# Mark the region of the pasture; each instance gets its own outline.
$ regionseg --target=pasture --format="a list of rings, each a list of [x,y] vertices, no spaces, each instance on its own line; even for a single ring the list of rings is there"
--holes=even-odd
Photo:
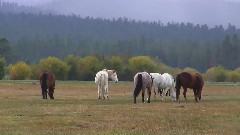
[[[187,93],[188,102],[185,104],[182,92],[182,88],[180,97],[181,103],[172,102],[169,96],[166,102],[162,102],[159,94],[156,101],[153,100],[153,89],[150,104],[141,104],[141,93],[137,98],[137,103],[133,105],[133,98],[132,96],[134,87],[132,82],[120,82],[116,84],[111,82],[109,84],[109,100],[97,100],[97,85],[93,82],[67,82],[57,81],[54,96],[55,100],[43,100],[41,94],[40,85],[33,85],[31,81],[0,81],[0,135],[16,134],[21,135],[59,135],[96,134],[100,135],[111,134],[139,135],[146,134],[153,135],[157,134],[182,135],[224,135],[222,134],[235,135],[240,134],[240,85],[235,86],[231,84],[208,84],[204,86],[202,93],[202,99],[199,103],[195,103],[192,90],[189,89]]]

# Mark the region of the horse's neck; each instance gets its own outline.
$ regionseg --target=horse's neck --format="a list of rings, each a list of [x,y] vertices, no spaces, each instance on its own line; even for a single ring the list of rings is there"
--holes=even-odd
[[[107,70],[108,76],[109,79],[112,75],[112,72],[109,70]]]

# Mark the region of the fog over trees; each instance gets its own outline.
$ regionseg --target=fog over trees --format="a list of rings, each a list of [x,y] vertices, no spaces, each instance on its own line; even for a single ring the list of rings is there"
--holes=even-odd
[[[30,64],[38,63],[42,59],[50,56],[54,56],[63,60],[70,54],[83,57],[91,55],[100,56],[118,56],[122,57],[129,56],[150,56],[153,58],[157,58],[165,64],[174,67],[180,68],[191,67],[196,69],[201,72],[204,72],[211,67],[221,65],[226,68],[232,70],[240,66],[240,30],[234,25],[229,23],[226,27],[222,25],[218,25],[211,27],[205,24],[197,24],[185,22],[171,22],[165,23],[161,21],[140,21],[124,17],[112,19],[108,19],[88,17],[82,17],[79,15],[59,15],[54,13],[44,12],[40,12],[35,8],[13,4],[1,3],[0,14],[0,43],[1,47],[5,45],[9,48],[7,52],[2,54],[5,59],[7,64],[15,63],[19,61],[24,61]],[[4,50],[0,47],[0,51]],[[11,9],[15,11],[13,13]]]

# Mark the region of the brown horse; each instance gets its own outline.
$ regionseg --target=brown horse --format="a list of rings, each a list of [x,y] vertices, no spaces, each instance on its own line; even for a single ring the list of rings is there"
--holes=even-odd
[[[179,98],[180,92],[181,87],[183,87],[184,91],[183,94],[186,102],[187,100],[186,96],[187,88],[193,89],[195,98],[195,100],[197,103],[200,99],[201,101],[201,94],[204,83],[204,82],[201,75],[197,73],[196,74],[192,74],[185,72],[181,72],[183,73],[178,74],[176,78],[176,98],[178,102],[180,102]]]
[[[42,72],[40,75],[39,80],[40,78],[40,83],[42,91],[42,97],[43,99],[47,99],[47,88],[48,90],[48,94],[50,98],[50,99],[54,99],[53,95],[55,87],[55,75],[51,72]]]

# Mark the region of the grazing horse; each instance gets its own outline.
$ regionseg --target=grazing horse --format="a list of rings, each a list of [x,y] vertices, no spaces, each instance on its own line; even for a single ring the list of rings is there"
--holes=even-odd
[[[98,99],[105,99],[105,94],[108,99],[108,75],[106,71],[100,71],[96,74],[95,81],[95,82],[98,86]]]
[[[187,100],[186,96],[187,88],[193,89],[194,94],[195,98],[195,100],[197,103],[200,99],[201,101],[201,94],[204,83],[204,82],[201,75],[197,73],[196,74],[192,74],[185,72],[181,72],[183,73],[178,74],[176,78],[176,97],[178,102],[180,102],[179,96],[180,94],[180,90],[182,86],[184,90],[183,94],[186,102]]]
[[[162,97],[162,100],[165,101],[166,101],[166,97],[164,96],[166,96],[168,91],[170,91],[170,94],[172,98],[172,101],[176,101],[176,93],[174,85],[174,80],[172,76],[170,74],[166,73],[162,74],[156,73],[150,73],[150,74],[153,78],[154,95],[154,99],[156,100],[156,92],[158,91]],[[160,91],[163,90],[162,92]]]
[[[142,103],[145,103],[144,98],[145,92],[147,89],[148,95],[147,102],[150,103],[151,90],[152,86],[153,80],[150,74],[146,72],[138,72],[134,77],[134,81],[135,87],[133,95],[134,95],[134,105],[136,102],[136,98],[139,94],[142,89]]]
[[[51,72],[42,72],[40,75],[39,80],[40,78],[40,83],[42,91],[42,97],[43,99],[47,99],[47,91],[48,89],[48,94],[50,98],[50,99],[54,99],[53,95],[55,87],[55,75]]]
[[[108,78],[112,79],[116,84],[118,81],[118,79],[117,74],[115,70],[110,70],[104,69],[101,71],[106,71],[108,75]]]

